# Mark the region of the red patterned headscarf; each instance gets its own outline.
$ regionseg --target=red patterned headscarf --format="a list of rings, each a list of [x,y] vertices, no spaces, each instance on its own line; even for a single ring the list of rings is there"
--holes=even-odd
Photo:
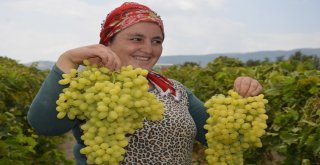
[[[140,22],[152,22],[157,24],[160,28],[164,38],[164,30],[163,23],[160,17],[156,13],[146,6],[133,2],[125,2],[119,7],[115,9],[108,14],[103,24],[102,23],[102,28],[100,34],[100,44],[108,46],[111,38],[119,32],[123,30],[128,27]],[[147,75],[147,79],[160,91],[162,95],[166,95],[171,94],[176,101],[180,100],[180,95],[179,91],[175,90],[174,85],[170,80],[161,75],[157,73],[152,71]]]
[[[128,27],[135,24],[143,21],[156,23],[160,28],[162,32],[162,33],[164,37],[164,32],[163,23],[160,17],[156,13],[146,6],[133,2],[125,2],[119,7],[110,12],[107,16],[103,24],[102,23],[102,28],[100,34],[100,44],[108,45],[110,40],[115,34]]]

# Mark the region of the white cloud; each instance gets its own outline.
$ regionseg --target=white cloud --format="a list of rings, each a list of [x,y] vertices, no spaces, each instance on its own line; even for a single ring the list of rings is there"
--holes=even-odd
[[[60,54],[66,50],[86,44],[91,43],[97,43],[101,22],[104,17],[103,8],[98,6],[89,5],[81,1],[74,0],[70,1],[54,0],[41,1],[33,0],[26,0],[22,1],[14,1],[6,6],[14,13],[20,13],[13,16],[9,14],[6,15],[4,20],[1,20],[0,33],[2,44],[0,45],[1,55],[12,57],[22,62],[28,62],[38,60],[56,60]]]
[[[6,56],[23,62],[27,62],[39,60],[56,60],[60,54],[69,49],[85,45],[97,43],[99,39],[100,23],[110,11],[124,2],[126,0],[108,1],[91,0],[93,1],[81,0],[5,0],[0,2],[0,55]],[[226,0],[151,0],[149,1],[141,0],[136,1],[145,4],[156,11],[164,19],[166,37],[164,44],[163,55],[190,54],[202,54],[232,52],[242,52],[263,50],[286,49],[292,49],[306,47],[320,47],[320,32],[306,32],[284,33],[274,32],[262,33],[258,31],[254,33],[248,30],[249,25],[230,17],[225,17],[219,13],[226,10]],[[268,18],[271,20],[276,18]]]
[[[84,1],[76,0],[70,0],[66,1],[62,0],[21,0],[17,1],[13,1],[10,5],[13,9],[18,11],[25,12],[29,12],[36,13],[48,16],[52,16],[56,17],[61,16],[70,17],[81,17],[86,16],[83,11],[90,12],[95,12],[95,8]]]
[[[232,40],[239,39],[241,34],[244,30],[245,26],[243,24],[235,22],[228,20],[223,20],[215,18],[206,17],[202,17],[202,19],[197,19],[197,17],[192,17],[188,20],[179,18],[179,15],[178,18],[172,16],[169,20],[169,24],[167,28],[168,29],[167,36],[165,43],[166,48],[163,54],[206,54],[215,52],[226,48],[231,46]]]

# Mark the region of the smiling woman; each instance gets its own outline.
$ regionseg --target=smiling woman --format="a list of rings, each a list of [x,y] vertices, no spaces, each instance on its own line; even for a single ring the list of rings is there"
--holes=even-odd
[[[117,54],[119,58],[122,63],[121,64],[125,66],[130,65],[137,67],[143,68],[151,71],[151,70],[158,60],[162,52],[162,48],[163,36],[161,30],[158,25],[148,22],[140,22],[125,29],[115,36],[113,40],[109,44],[110,48]],[[123,47],[124,44],[127,47]]]
[[[149,71],[143,77],[146,83],[146,90],[149,86],[149,92],[154,94],[158,100],[164,105],[164,117],[159,121],[150,121],[145,118],[142,128],[137,130],[131,134],[127,134],[128,141],[124,157],[120,164],[175,164],[192,165],[192,157],[193,143],[196,140],[206,146],[205,132],[204,125],[208,117],[206,110],[203,104],[192,92],[179,82],[175,80],[169,79],[157,73],[152,70],[162,53],[162,46],[164,39],[164,30],[162,20],[156,13],[146,6],[136,3],[128,2],[115,9],[108,14],[100,32],[100,44],[95,44],[68,50],[60,56],[57,62],[46,79],[37,95],[33,101],[28,114],[28,120],[30,124],[39,134],[50,135],[60,135],[72,130],[77,143],[74,147],[74,154],[78,165],[86,164],[95,160],[87,160],[86,155],[81,154],[80,150],[86,147],[87,142],[84,142],[83,129],[85,121],[82,119],[57,118],[58,111],[57,104],[64,104],[63,99],[57,101],[61,93],[66,92],[68,87],[67,85],[60,85],[59,81],[66,77],[66,73],[76,74],[75,71],[86,60],[90,61],[90,64],[95,64],[111,71],[119,71],[121,67],[132,66],[136,69],[141,68]],[[248,77],[240,77],[235,80],[234,85],[236,91],[243,96],[253,96],[259,94],[262,88],[258,81]],[[103,148],[107,150],[93,150],[95,155],[114,154],[112,150],[119,147],[110,142],[110,144],[98,143],[104,141],[98,136],[94,141],[96,149]],[[106,97],[106,93],[115,93],[115,89],[108,88],[110,91],[101,90],[95,101],[102,102],[110,100]],[[116,108],[111,105],[102,109],[112,111]],[[102,131],[98,133],[105,135],[107,130],[111,128],[112,124]],[[85,96],[80,93],[73,96],[82,98],[90,96]],[[118,90],[125,88],[125,85],[121,86],[111,83],[111,85],[118,86]],[[116,94],[112,94],[111,99],[118,98]],[[97,128],[91,128],[92,133],[97,132]],[[150,104],[146,109],[154,107],[154,104]],[[117,132],[121,131],[125,128],[116,128]],[[96,160],[94,164],[100,164],[101,160]],[[104,84],[95,80],[94,84]],[[97,108],[97,111],[102,110],[95,107],[89,107],[92,109]],[[93,102],[90,98],[87,102]],[[95,76],[96,73],[88,76]],[[92,134],[94,139],[96,134]],[[91,94],[91,98],[95,96]],[[92,113],[99,113],[95,111]]]

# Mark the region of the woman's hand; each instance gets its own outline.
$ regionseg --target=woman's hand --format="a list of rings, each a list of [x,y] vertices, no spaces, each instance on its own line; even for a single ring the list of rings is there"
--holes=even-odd
[[[63,53],[59,58],[57,62],[57,66],[65,73],[69,73],[71,69],[76,69],[82,64],[84,59],[88,59],[89,60],[91,64],[97,64],[101,66],[104,66],[111,70],[116,70],[120,69],[121,65],[121,62],[118,56],[108,47],[101,44],[94,44],[96,45],[91,45],[77,48],[69,50]]]
[[[234,83],[234,90],[239,94],[244,97],[255,96],[261,93],[262,89],[262,87],[260,83],[256,80],[249,77],[237,77]]]

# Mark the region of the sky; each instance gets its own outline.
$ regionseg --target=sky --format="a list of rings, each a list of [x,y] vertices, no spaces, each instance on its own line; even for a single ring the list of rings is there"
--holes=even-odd
[[[320,0],[138,0],[134,1],[148,6],[159,14],[163,20],[165,32],[165,40],[163,44],[163,56],[170,55],[200,55],[216,53],[241,53],[266,50],[289,50],[301,48],[320,48]],[[41,60],[56,61],[63,52],[74,48],[99,43],[100,25],[110,11],[124,2],[123,0],[0,0],[0,56],[5,56],[23,63],[32,62]]]

